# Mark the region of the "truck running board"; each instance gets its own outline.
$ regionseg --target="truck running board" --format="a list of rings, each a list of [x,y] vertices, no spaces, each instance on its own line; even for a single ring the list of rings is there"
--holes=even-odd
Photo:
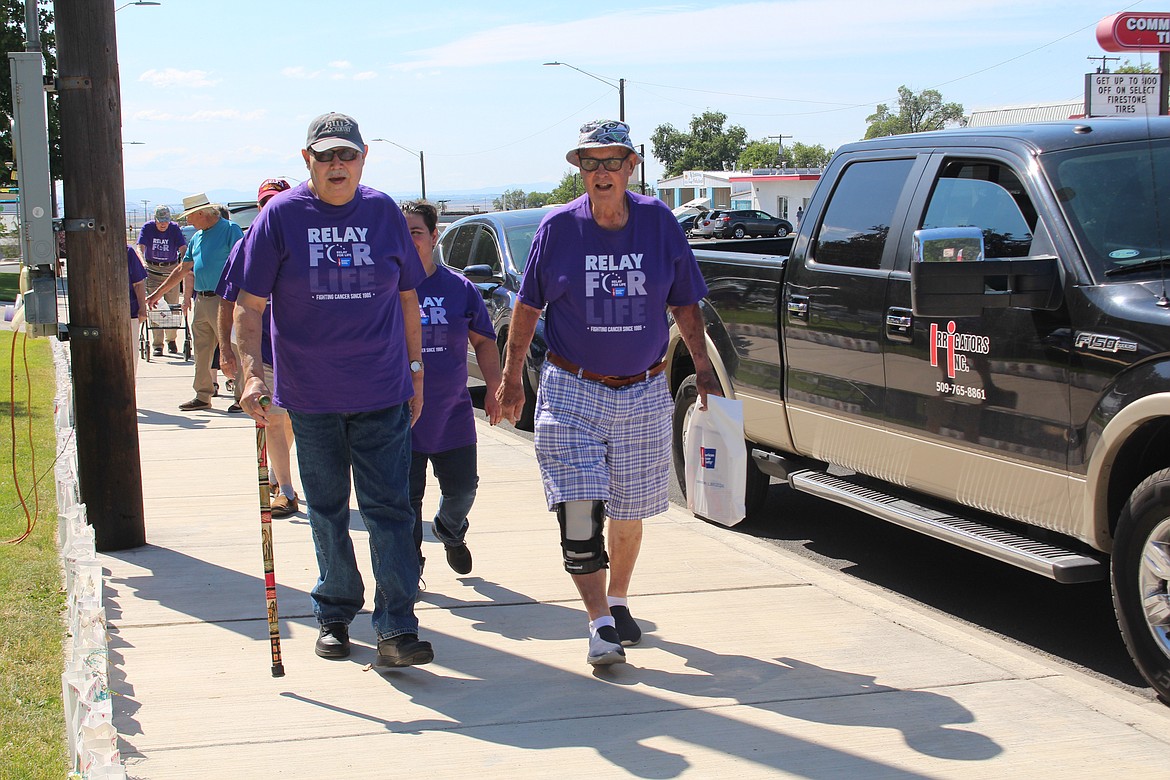
[[[1067,584],[1104,580],[1108,571],[1103,562],[1094,558],[975,521],[950,514],[875,490],[848,477],[831,475],[820,471],[800,470],[787,474],[793,488],[855,509],[915,531]]]

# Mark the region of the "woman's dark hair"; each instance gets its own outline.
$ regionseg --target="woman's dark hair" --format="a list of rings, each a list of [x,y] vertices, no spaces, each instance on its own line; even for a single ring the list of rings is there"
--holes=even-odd
[[[404,202],[401,206],[403,213],[413,213],[421,216],[429,231],[433,233],[436,230],[438,222],[438,212],[435,206],[430,202],[423,200]]]

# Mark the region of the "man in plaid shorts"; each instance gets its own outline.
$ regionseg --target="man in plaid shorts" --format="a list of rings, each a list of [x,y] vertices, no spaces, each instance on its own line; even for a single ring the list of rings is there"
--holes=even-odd
[[[502,383],[497,393],[504,418],[517,422],[523,406],[522,370],[541,310],[545,309],[545,334],[549,347],[538,389],[534,441],[549,510],[557,513],[565,568],[572,575],[589,617],[590,637],[587,661],[594,665],[624,663],[624,647],[638,644],[642,634],[628,607],[628,589],[641,545],[643,519],[668,510],[672,402],[664,373],[669,330],[667,310],[671,312],[694,362],[702,409],[709,394],[721,394],[707,351],[699,301],[708,292],[694,256],[676,219],[662,201],[627,191],[628,182],[640,160],[624,122],[598,121],[583,125],[578,143],[565,157],[581,170],[586,194],[547,215],[535,235],[512,319]],[[608,556],[603,534],[609,517]]]

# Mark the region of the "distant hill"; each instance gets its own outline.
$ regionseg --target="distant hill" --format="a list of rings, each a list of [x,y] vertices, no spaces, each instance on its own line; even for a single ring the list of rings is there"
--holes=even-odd
[[[449,201],[449,208],[461,204],[490,205],[492,199],[500,197],[505,190],[521,190],[525,192],[549,192],[556,188],[557,182],[536,182],[470,189],[428,191],[428,200],[435,202],[442,200]],[[131,213],[149,212],[152,218],[155,206],[164,204],[179,210],[184,198],[195,193],[166,188],[139,188],[126,191],[126,209]],[[222,189],[208,191],[207,196],[214,202],[224,203],[238,201],[249,201],[255,199],[255,192]],[[418,196],[417,189],[403,192],[390,192],[391,196],[400,201]],[[143,200],[148,202],[144,209]]]

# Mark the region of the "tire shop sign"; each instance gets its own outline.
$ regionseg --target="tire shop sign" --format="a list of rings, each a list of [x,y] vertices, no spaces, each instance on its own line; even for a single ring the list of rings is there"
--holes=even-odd
[[[1086,75],[1086,114],[1090,116],[1153,116],[1161,113],[1160,99],[1164,74],[1156,73],[1095,73]],[[1108,16],[1099,22],[1096,31],[1097,40],[1103,50],[1112,52],[1131,51],[1170,51],[1170,13],[1146,13],[1124,12]]]

